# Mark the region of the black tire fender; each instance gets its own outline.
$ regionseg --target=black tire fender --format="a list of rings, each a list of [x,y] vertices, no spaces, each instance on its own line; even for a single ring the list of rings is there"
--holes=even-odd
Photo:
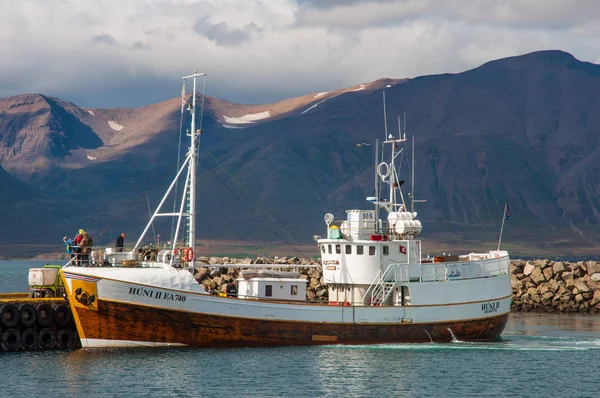
[[[37,314],[35,309],[30,303],[25,303],[20,305],[18,309],[19,319],[20,324],[25,328],[29,328],[35,325],[37,318]]]
[[[38,333],[32,328],[28,328],[23,331],[21,335],[21,345],[23,349],[28,350],[35,350],[38,346]]]
[[[62,329],[58,331],[57,336],[57,345],[61,348],[74,348],[75,344],[75,336],[74,332],[70,329]]]
[[[39,331],[38,335],[39,347],[42,349],[53,349],[56,345],[56,337],[55,333],[52,329],[48,328],[43,328]]]
[[[14,328],[10,328],[5,330],[2,334],[1,343],[3,349],[9,351],[14,351],[18,350],[21,344],[21,334],[18,329]]]
[[[19,319],[19,314],[17,308],[14,304],[10,303],[6,303],[0,306],[0,322],[7,328],[12,328],[18,325]]]
[[[61,303],[54,308],[54,320],[55,324],[59,327],[64,327],[70,325],[72,321],[72,315],[70,307],[67,304]]]
[[[37,323],[41,326],[46,327],[51,326],[54,320],[54,312],[52,306],[48,303],[41,303],[36,306]]]

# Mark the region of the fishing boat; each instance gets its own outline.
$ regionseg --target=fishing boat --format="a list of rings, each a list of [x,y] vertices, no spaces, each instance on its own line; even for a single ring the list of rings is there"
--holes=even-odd
[[[306,282],[294,267],[281,270],[282,264],[263,265],[259,268],[246,266],[237,280],[238,292],[236,296],[223,297],[209,294],[193,276],[196,261],[194,251],[196,220],[196,169],[201,131],[196,125],[196,82],[204,74],[196,73],[184,78],[184,83],[193,79],[193,93],[188,108],[191,114],[190,143],[186,158],[132,251],[122,252],[106,249],[96,258],[98,267],[70,262],[60,270],[81,342],[83,347],[185,346],[205,347],[436,342],[486,340],[498,338],[506,325],[511,302],[508,252],[499,250],[455,256],[439,256],[423,259],[421,241],[416,238],[423,228],[413,208],[409,209],[404,199],[397,161],[407,136],[387,136],[381,145],[390,156],[388,161],[376,162],[376,188],[376,196],[367,198],[371,210],[347,209],[345,219],[337,220],[330,212],[324,216],[325,237],[314,236],[320,252],[323,278],[328,290],[328,301],[313,302],[306,299]],[[171,246],[154,253],[145,253],[139,250],[145,236],[156,217],[176,217],[177,224]],[[179,179],[185,180],[179,212],[163,212],[162,208]],[[184,249],[178,242],[181,227],[187,228]]]

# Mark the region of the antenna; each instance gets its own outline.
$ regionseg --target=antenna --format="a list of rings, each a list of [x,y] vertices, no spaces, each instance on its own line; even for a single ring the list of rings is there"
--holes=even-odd
[[[379,180],[377,170],[379,159],[379,141],[380,140],[376,139],[375,151],[374,162],[375,178],[374,182],[375,188],[374,193],[375,191],[376,202],[379,202],[380,198],[379,197]],[[379,206],[375,203],[375,216],[376,228],[378,232],[379,226]]]
[[[384,141],[388,139],[387,121],[386,110],[386,105],[385,90],[382,91],[383,95],[383,107],[384,125],[384,130],[385,134],[384,137]]]
[[[415,160],[414,139],[414,135],[413,133],[412,140],[412,163],[411,170],[412,174],[411,179],[411,213],[414,213],[414,197],[415,177]],[[406,135],[406,130],[405,133]]]

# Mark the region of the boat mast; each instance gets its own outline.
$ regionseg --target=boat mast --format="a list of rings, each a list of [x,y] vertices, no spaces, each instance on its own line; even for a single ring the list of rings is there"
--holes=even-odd
[[[195,240],[195,213],[197,157],[197,144],[202,130],[196,128],[196,96],[197,78],[207,74],[194,72],[194,74],[183,77],[184,83],[186,79],[193,78],[193,85],[192,104],[188,109],[191,113],[191,127],[187,134],[190,138],[190,146],[185,160],[179,169],[174,179],[164,195],[146,227],[140,236],[132,251],[135,252],[142,242],[145,236],[156,217],[167,216],[174,217],[178,217],[177,225],[173,239],[172,246],[173,253],[176,250],[179,231],[183,217],[188,217],[188,245],[193,251]],[[187,171],[180,209],[178,213],[173,212],[161,213],[161,209],[180,177],[187,168]],[[189,263],[190,268],[194,266],[194,258]],[[184,207],[187,199],[187,212],[184,212]],[[170,265],[173,265],[174,255],[170,260]]]
[[[189,76],[183,77],[183,80],[190,78],[193,78],[193,90],[192,99],[191,120],[191,126],[189,134],[190,138],[189,157],[189,188],[188,211],[188,222],[189,226],[188,235],[188,246],[194,249],[195,243],[195,219],[196,183],[197,161],[197,141],[201,133],[201,129],[196,130],[196,100],[197,78],[201,76],[205,76],[205,73],[198,73],[194,70],[194,74]],[[189,266],[194,267],[194,259],[192,259]]]

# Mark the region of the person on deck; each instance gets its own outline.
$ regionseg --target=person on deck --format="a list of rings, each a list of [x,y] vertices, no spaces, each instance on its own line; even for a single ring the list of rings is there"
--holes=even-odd
[[[86,233],[88,232],[84,232],[83,237],[80,242],[79,246],[81,253],[81,263],[84,264],[89,264],[89,256],[92,250],[93,241],[91,237]]]
[[[227,296],[232,297],[237,297],[237,289],[234,280],[231,280],[227,286],[226,289]]]
[[[81,261],[81,254],[80,243],[83,238],[84,231],[83,229],[79,229],[78,234],[72,239],[73,245],[74,246],[72,249],[75,254],[75,259],[74,261],[75,265],[80,265]]]
[[[64,236],[63,239],[64,245],[65,243],[65,248],[66,252],[70,255],[71,259],[71,263],[76,256],[76,253],[73,251],[77,248],[75,246],[74,248],[74,243],[71,239],[66,236]]]
[[[117,252],[123,252],[124,250],[124,238],[126,237],[126,233],[124,232],[123,231],[116,239],[115,245],[116,251]]]

